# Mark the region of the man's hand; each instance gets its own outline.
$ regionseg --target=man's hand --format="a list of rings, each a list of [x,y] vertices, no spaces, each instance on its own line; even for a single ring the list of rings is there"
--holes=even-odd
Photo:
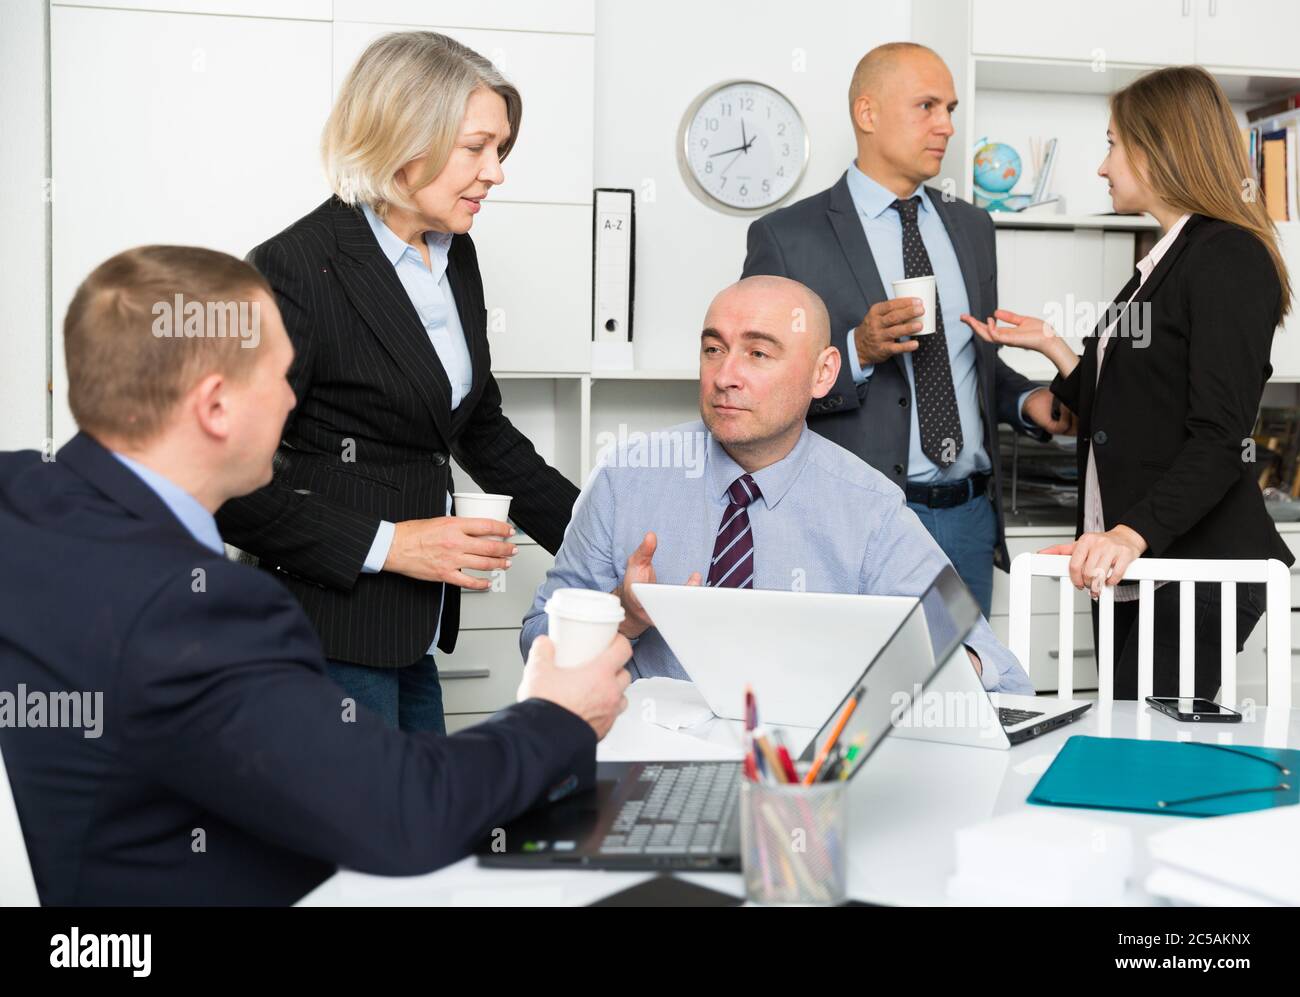
[[[1048,388],[1040,388],[1030,393],[1026,399],[1023,408],[1024,418],[1055,435],[1076,435],[1078,431],[1077,416],[1056,398]]]
[[[1120,525],[1103,533],[1085,533],[1072,543],[1054,545],[1038,553],[1070,556],[1069,575],[1076,588],[1090,590],[1092,598],[1098,598],[1102,584],[1115,585],[1121,581],[1128,566],[1145,552],[1148,546],[1144,538],[1127,526]]]
[[[635,583],[656,583],[656,576],[653,564],[653,557],[657,544],[656,534],[648,531],[642,542],[627,560],[625,572],[619,585],[613,590],[613,594],[619,597],[626,615],[619,627],[619,633],[632,640],[638,637],[653,625],[644,608],[633,592],[631,586]],[[699,572],[694,572],[687,581],[686,585],[700,585],[702,580]]]
[[[908,297],[880,301],[871,307],[861,323],[854,331],[854,340],[860,364],[864,366],[883,362],[900,353],[915,351],[920,345],[916,339],[902,344],[898,338],[918,333],[924,327],[920,318],[924,311],[921,299]]]
[[[965,649],[975,670],[977,675],[982,677],[982,662],[978,655],[974,650],[967,646]]]
[[[489,538],[496,537],[508,538],[515,532],[508,523],[487,519],[460,517],[439,517],[428,519],[403,521],[395,524],[394,535],[383,570],[420,580],[444,582],[471,589],[485,590],[491,586],[491,580],[465,575],[462,569],[503,570],[510,568],[510,559],[519,549],[512,544]]]
[[[560,668],[554,664],[555,652],[553,643],[547,635],[540,635],[533,642],[517,694],[518,701],[536,698],[552,702],[572,712],[590,724],[598,739],[604,739],[617,717],[628,707],[625,691],[632,680],[624,665],[631,658],[632,650],[628,640],[618,635],[608,648],[590,661],[576,667]]]

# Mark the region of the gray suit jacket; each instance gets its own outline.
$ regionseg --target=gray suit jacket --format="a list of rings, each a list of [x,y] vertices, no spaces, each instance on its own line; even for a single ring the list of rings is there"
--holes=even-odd
[[[846,174],[831,188],[757,219],[749,228],[743,276],[763,274],[785,276],[803,283],[821,295],[831,316],[832,340],[843,359],[837,383],[825,398],[814,400],[808,413],[809,427],[864,459],[901,488],[905,487],[908,462],[911,394],[901,357],[877,365],[865,385],[855,385],[844,349],[847,331],[860,323],[871,306],[887,297],[849,190]],[[988,213],[961,200],[945,201],[937,189],[928,187],[933,205],[948,232],[962,271],[973,315],[990,316],[997,307],[996,232]],[[975,338],[985,448],[992,462],[993,494],[998,526],[995,563],[1006,571],[1009,564],[1004,538],[997,422],[1005,422],[1023,432],[1016,407],[1021,394],[1037,385],[1009,368],[997,355],[997,347]]]

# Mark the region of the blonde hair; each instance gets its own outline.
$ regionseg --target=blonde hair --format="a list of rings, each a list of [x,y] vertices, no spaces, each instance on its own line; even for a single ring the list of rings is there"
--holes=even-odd
[[[428,157],[423,174],[412,182],[410,190],[418,190],[433,180],[445,165],[454,146],[472,92],[484,87],[504,98],[510,130],[499,154],[503,160],[516,140],[522,113],[521,95],[487,59],[452,38],[429,31],[391,32],[375,40],[352,67],[339,93],[323,131],[321,151],[327,180],[339,198],[350,205],[366,204],[382,216],[390,203],[414,210],[413,203],[394,178],[398,170],[417,157]]]
[[[1227,98],[1214,77],[1197,65],[1159,69],[1146,74],[1110,96],[1110,109],[1122,144],[1140,154],[1140,161],[1134,164],[1153,193],[1170,206],[1233,224],[1253,234],[1267,249],[1282,288],[1279,321],[1290,311],[1291,291],[1287,268],[1278,247],[1276,229],[1261,198],[1244,196],[1251,173],[1241,132]]]
[[[139,444],[155,437],[178,402],[200,378],[217,371],[237,382],[249,374],[258,350],[243,348],[257,342],[237,334],[226,324],[232,316],[259,314],[258,291],[275,301],[266,279],[251,265],[224,253],[198,247],[153,245],[126,250],[101,264],[79,285],[66,313],[64,334],[69,406],[78,426],[93,435]],[[172,314],[178,300],[216,316],[213,324],[186,331],[159,326],[160,314]]]

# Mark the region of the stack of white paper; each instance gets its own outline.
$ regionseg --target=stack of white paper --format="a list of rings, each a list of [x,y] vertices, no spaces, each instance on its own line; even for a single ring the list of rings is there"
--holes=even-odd
[[[1221,906],[1248,905],[1300,905],[1300,806],[1286,806],[1249,813],[1187,821],[1149,837],[1148,845],[1155,867],[1145,884],[1148,893],[1180,903]]]
[[[1133,856],[1132,838],[1128,828],[1084,817],[1068,816],[1049,810],[1036,808],[999,817],[956,832],[956,871],[948,883],[948,896],[959,903],[974,905],[1111,905],[1123,902]]]

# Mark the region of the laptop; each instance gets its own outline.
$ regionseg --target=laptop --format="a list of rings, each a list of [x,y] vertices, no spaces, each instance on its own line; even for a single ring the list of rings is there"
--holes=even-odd
[[[742,769],[740,761],[648,761],[597,764],[597,784],[593,789],[532,810],[480,844],[476,852],[482,866],[525,868],[565,866],[608,869],[734,871],[740,867],[739,792]],[[920,599],[914,601],[902,621],[865,667],[859,667],[858,680],[820,719],[818,731],[799,758],[809,763],[828,738],[846,700],[860,686],[866,688],[840,739],[845,745],[862,733],[867,739],[849,778],[855,777],[936,671],[935,660],[945,661],[979,619],[979,608],[953,569],[946,566]],[[766,704],[759,700],[763,724],[769,724]],[[747,679],[740,670],[733,679],[742,689]]]
[[[732,720],[744,719],[744,686],[750,686],[762,707],[764,723],[817,730],[832,707],[843,700],[861,674],[863,661],[870,662],[916,603],[916,597],[837,594],[636,583],[632,589],[660,634],[715,715]]]
[[[958,647],[944,663],[922,695],[914,700],[909,710],[900,715],[895,725],[895,735],[904,738],[1000,749],[1004,750],[1075,721],[1090,708],[1092,702],[1047,696],[1027,696],[985,691],[963,647]]]

